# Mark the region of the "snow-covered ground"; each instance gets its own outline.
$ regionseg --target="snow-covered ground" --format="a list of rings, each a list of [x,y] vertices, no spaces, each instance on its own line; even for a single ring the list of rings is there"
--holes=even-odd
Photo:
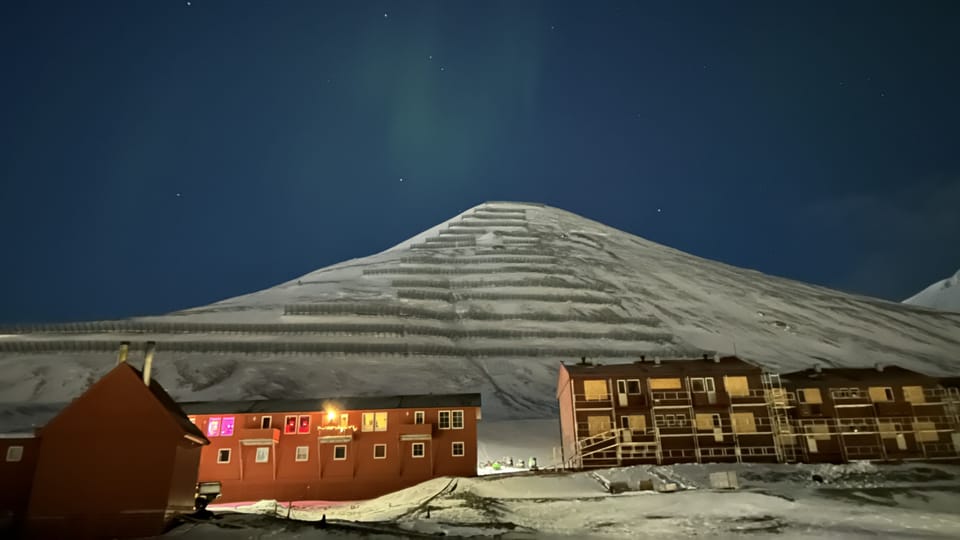
[[[681,465],[666,467],[636,467],[588,472],[492,476],[464,479],[437,478],[409,489],[369,501],[324,508],[293,505],[293,509],[267,500],[238,510],[270,518],[230,515],[216,524],[188,524],[167,534],[186,538],[305,538],[316,533],[316,523],[324,514],[334,535],[358,535],[376,530],[385,536],[409,534],[519,538],[635,538],[750,535],[792,538],[960,538],[960,466],[916,465],[880,466],[853,464],[840,465]],[[634,491],[611,495],[605,488],[605,480],[622,481],[635,488],[640,480],[649,478],[670,479],[682,488],[676,492]],[[736,471],[741,489],[732,491],[710,489],[709,472]],[[221,528],[228,523],[238,528]]]
[[[905,300],[904,303],[913,305],[926,307],[955,312],[960,312],[960,269],[958,272],[952,276],[934,283],[929,286],[915,295]]]
[[[547,471],[489,475],[472,478],[439,478],[369,501],[338,503],[262,501],[254,504],[212,507],[224,517],[214,523],[188,523],[172,531],[165,537],[238,539],[255,538],[287,539],[316,537],[321,517],[328,521],[323,533],[333,537],[394,538],[443,535],[450,536],[516,538],[638,538],[708,536],[724,538],[744,534],[754,537],[803,538],[960,538],[960,466],[920,464],[878,466],[863,462],[846,465],[795,465],[737,464],[640,466],[584,472]],[[552,449],[552,425],[544,421],[489,422],[481,433],[480,452],[496,457],[535,456],[542,462]],[[734,471],[740,484],[737,490],[712,489],[710,473]],[[659,492],[655,490],[670,483],[677,485],[677,492]],[[630,491],[611,493],[610,485],[625,486]]]

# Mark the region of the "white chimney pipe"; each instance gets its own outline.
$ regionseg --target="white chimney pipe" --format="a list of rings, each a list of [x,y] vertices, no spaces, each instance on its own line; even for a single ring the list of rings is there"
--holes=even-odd
[[[117,365],[118,365],[127,361],[128,354],[130,342],[128,341],[123,341],[120,346],[117,361]]]
[[[143,373],[143,378],[144,384],[148,386],[150,385],[152,366],[156,345],[156,341],[148,341],[146,344]]]

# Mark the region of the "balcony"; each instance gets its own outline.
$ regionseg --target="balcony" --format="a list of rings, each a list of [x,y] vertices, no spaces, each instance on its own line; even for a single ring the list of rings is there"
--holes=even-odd
[[[767,396],[765,390],[761,389],[748,389],[747,394],[728,394],[730,403],[733,405],[747,405],[754,404],[761,405],[767,403]]]
[[[428,440],[432,439],[433,428],[433,424],[400,424],[398,431],[400,440],[404,441],[413,440]]]
[[[689,393],[685,391],[652,391],[651,396],[652,406],[657,407],[680,406],[689,406],[691,403],[691,398]]]
[[[242,445],[266,445],[278,443],[280,436],[280,430],[277,428],[255,428],[251,429],[241,429],[237,430],[237,436]]]
[[[849,405],[867,405],[872,403],[870,396],[867,392],[857,388],[832,388],[830,391],[831,398],[836,406]]]

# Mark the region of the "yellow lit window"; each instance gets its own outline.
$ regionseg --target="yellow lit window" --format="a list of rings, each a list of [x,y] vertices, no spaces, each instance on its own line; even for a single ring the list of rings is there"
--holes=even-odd
[[[611,430],[611,421],[609,416],[604,415],[602,416],[588,416],[588,434],[591,436],[603,433]]]
[[[678,390],[682,389],[681,379],[677,378],[651,378],[649,380],[650,390]]]
[[[744,412],[740,413],[731,413],[731,422],[736,433],[755,433],[757,430],[754,415],[752,412]]]
[[[905,400],[912,403],[925,403],[925,398],[922,386],[904,386],[903,388]]]
[[[869,395],[872,402],[886,402],[894,400],[893,390],[889,387],[869,387]]]
[[[584,389],[585,399],[589,401],[600,401],[609,399],[607,384],[606,380],[584,380]]]
[[[729,396],[734,397],[749,397],[749,386],[747,377],[743,376],[724,376],[724,387]]]
[[[819,388],[804,388],[797,391],[798,398],[801,403],[816,404],[821,404],[823,403],[821,394]]]

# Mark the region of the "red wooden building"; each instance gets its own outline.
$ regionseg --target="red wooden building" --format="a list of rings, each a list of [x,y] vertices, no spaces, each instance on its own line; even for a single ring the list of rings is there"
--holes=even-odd
[[[32,438],[3,439],[6,454],[0,491],[15,491],[10,508],[19,512],[19,533],[29,538],[107,538],[147,536],[161,534],[176,514],[193,512],[200,448],[209,442],[156,381],[150,380],[152,345],[148,345],[143,373],[126,362],[126,351],[121,351],[121,362],[57,415]]]
[[[180,405],[212,442],[202,453],[199,477],[200,482],[219,481],[222,487],[221,503],[273,499],[284,501],[305,500],[358,500],[371,498],[407,487],[437,476],[475,476],[477,463],[477,423],[480,419],[481,398],[478,393],[386,397],[358,397],[311,400],[268,400],[229,402],[193,402]]]

